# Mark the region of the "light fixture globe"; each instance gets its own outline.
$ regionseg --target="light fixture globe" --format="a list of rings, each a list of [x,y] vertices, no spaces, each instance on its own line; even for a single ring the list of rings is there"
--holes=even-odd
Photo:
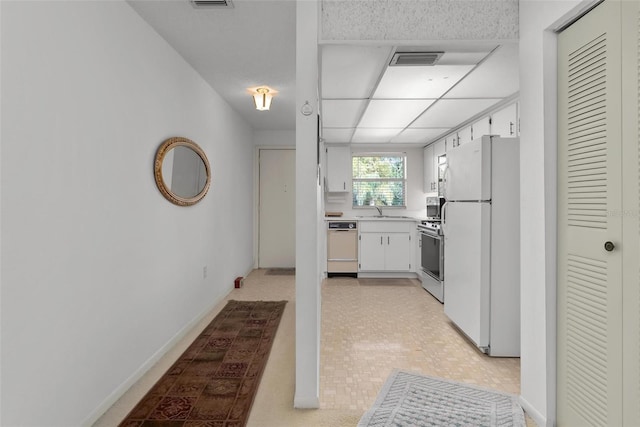
[[[262,111],[269,111],[273,96],[269,88],[263,87],[258,87],[253,95],[254,102],[257,110]]]

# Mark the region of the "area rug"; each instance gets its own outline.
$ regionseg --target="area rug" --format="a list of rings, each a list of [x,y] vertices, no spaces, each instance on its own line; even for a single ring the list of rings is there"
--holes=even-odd
[[[265,273],[265,275],[295,275],[295,268],[269,268]]]
[[[373,407],[365,413],[358,424],[358,427],[418,426],[423,427],[431,426],[522,427],[526,426],[523,412],[515,395],[453,381],[426,376],[409,372],[396,370],[390,375],[379,394]]]
[[[231,300],[120,424],[124,427],[164,426],[169,427],[238,427],[245,426],[285,305],[287,301],[237,301]]]

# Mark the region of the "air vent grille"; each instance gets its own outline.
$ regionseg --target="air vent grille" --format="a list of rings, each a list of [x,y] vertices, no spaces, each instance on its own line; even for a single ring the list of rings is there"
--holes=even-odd
[[[444,53],[445,52],[395,52],[390,62],[389,66],[428,66],[435,65]]]
[[[232,8],[233,4],[231,0],[190,0],[190,2],[194,7],[199,8]]]

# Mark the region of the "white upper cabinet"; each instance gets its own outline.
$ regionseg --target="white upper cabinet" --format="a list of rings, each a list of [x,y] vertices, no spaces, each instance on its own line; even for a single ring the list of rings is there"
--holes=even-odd
[[[504,137],[515,137],[519,135],[518,105],[518,103],[513,103],[491,115],[491,135],[498,135]]]
[[[468,126],[458,131],[458,145],[464,144],[471,141],[472,139],[472,133],[471,126]]]
[[[445,142],[446,150],[450,150],[458,145],[458,140],[457,133],[452,133],[454,134],[451,134],[445,138]]]
[[[432,144],[434,152],[433,153],[434,158],[436,158],[440,156],[445,154],[446,150],[445,145],[445,140],[443,139]]]
[[[434,150],[434,144],[430,144],[424,148],[423,153],[423,180],[423,191],[426,193],[430,193],[436,191],[435,183],[434,178],[435,175],[433,158]]]
[[[351,151],[349,146],[331,146],[326,148],[327,168],[325,187],[325,191],[330,192],[350,192],[351,190],[352,167],[351,160]]]
[[[487,116],[476,122],[472,124],[472,139],[476,139],[481,137],[484,135],[490,135],[491,131],[490,118]]]
[[[446,162],[441,162],[440,160],[441,156],[446,156],[446,143],[444,139],[438,141],[433,144],[434,149],[433,158],[433,169],[435,186],[434,187],[434,191],[441,195],[443,190],[444,189],[440,188],[441,184],[441,178],[444,172],[442,168]]]
[[[439,157],[446,154],[446,143],[444,138],[424,148],[424,180],[423,189],[425,193],[434,193],[438,192],[439,172]]]

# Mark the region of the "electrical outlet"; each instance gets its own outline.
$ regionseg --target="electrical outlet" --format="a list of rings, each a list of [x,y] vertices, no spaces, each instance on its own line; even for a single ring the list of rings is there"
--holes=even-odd
[[[203,269],[203,279],[207,278],[207,266],[204,266]]]

